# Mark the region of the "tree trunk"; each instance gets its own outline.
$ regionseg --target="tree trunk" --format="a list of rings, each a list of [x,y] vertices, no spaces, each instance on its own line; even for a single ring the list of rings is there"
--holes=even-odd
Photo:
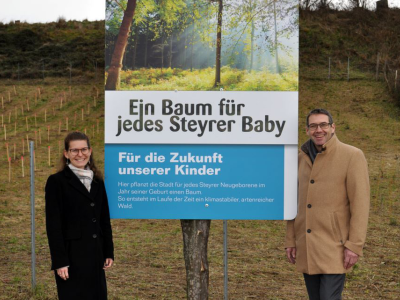
[[[209,267],[207,257],[207,249],[211,220],[181,220],[181,224],[183,237],[184,247],[183,249],[186,269],[187,291],[187,300],[208,300],[209,271]]]
[[[255,30],[254,21],[252,18],[251,25],[251,54],[249,70],[250,74],[253,68],[254,52],[254,32]]]
[[[216,52],[216,65],[215,82],[214,86],[219,86],[221,82],[221,56],[222,36],[222,18],[223,4],[223,0],[218,0],[218,6],[219,4],[218,13],[218,20],[217,31]]]
[[[170,43],[169,56],[169,68],[172,68],[172,64],[173,52],[173,33],[171,33]]]
[[[277,32],[276,15],[276,8],[275,4],[276,0],[273,1],[274,5],[274,16],[275,34],[275,49],[276,67],[276,71],[279,75],[280,74],[280,70],[278,54],[278,47]]]
[[[137,49],[139,34],[139,25],[137,25],[135,29],[134,44],[133,55],[132,70],[135,70],[136,62]]]
[[[119,89],[120,81],[120,73],[122,66],[122,60],[125,50],[132,20],[134,16],[136,5],[136,0],[128,0],[127,7],[124,13],[124,15],[118,36],[116,45],[112,57],[110,66],[108,70],[108,75],[105,90],[115,90]]]
[[[148,44],[149,28],[149,22],[147,22],[146,28],[146,32],[145,49],[145,54],[144,63],[144,67],[147,68],[148,52]]]

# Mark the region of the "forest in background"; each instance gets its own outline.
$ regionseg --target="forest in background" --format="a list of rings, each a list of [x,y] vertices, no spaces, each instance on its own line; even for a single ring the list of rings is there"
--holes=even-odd
[[[217,73],[228,71],[236,77],[236,85],[226,84],[226,80],[215,80],[214,87],[223,86],[232,89],[247,89],[242,83],[254,80],[244,75],[254,72],[261,74],[284,74],[283,78],[276,78],[282,87],[274,87],[282,90],[290,86],[289,90],[296,90],[297,86],[298,60],[298,2],[291,0],[278,1],[264,0],[249,0],[243,1],[225,0],[213,1],[207,0],[197,1],[187,0],[171,1],[167,0],[161,1],[148,0],[137,2],[122,62],[121,89],[168,89],[178,87],[182,89],[197,89],[192,84],[189,88],[178,79],[190,75],[183,70],[195,71],[206,70],[199,76],[212,77],[210,68]],[[107,1],[106,26],[106,68],[110,66],[127,1]],[[159,71],[164,75],[164,70],[169,70],[165,76],[152,77],[152,73]],[[206,90],[212,87],[207,85],[198,89]],[[273,85],[260,87],[258,83],[260,89],[266,88],[270,90]],[[140,69],[139,73],[128,72]],[[231,75],[228,81],[232,81]],[[123,80],[128,77],[129,81]]]

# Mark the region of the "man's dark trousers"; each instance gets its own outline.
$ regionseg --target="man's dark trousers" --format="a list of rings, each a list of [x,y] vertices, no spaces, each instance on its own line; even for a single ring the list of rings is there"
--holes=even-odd
[[[345,274],[321,274],[313,275],[303,274],[305,281],[310,300],[340,300],[342,299],[341,295],[344,287],[345,278]]]

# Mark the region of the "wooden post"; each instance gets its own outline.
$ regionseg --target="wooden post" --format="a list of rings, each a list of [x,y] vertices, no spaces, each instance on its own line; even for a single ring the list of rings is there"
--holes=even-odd
[[[49,140],[50,132],[49,134],[50,130],[50,126],[48,124],[47,128],[48,138],[48,142]]]
[[[1,127],[5,126],[4,125],[4,118],[2,113],[1,118],[2,122],[1,123]]]
[[[22,152],[24,156],[25,147],[24,146],[24,139],[22,139]]]
[[[6,143],[5,142],[6,148],[7,157],[10,157],[9,152],[9,145],[10,144]]]
[[[28,118],[27,116],[26,118],[26,127],[27,131],[29,131]]]
[[[29,99],[30,98],[26,97],[27,109],[28,113],[30,110],[29,103]]]
[[[59,125],[58,132],[59,136],[61,133],[61,121],[59,121]]]
[[[9,167],[9,184],[11,181],[11,157],[8,157]]]
[[[49,145],[48,147],[48,162],[49,168],[51,165],[51,149]]]
[[[376,81],[378,80],[379,70],[380,55],[379,51],[377,55],[376,71],[376,75],[375,78],[376,76]]]
[[[8,123],[11,123],[11,110],[9,113],[9,119]]]
[[[30,151],[29,140],[28,134],[27,136],[26,134],[26,138],[28,153]]]
[[[35,150],[33,151],[34,157],[34,170],[36,171],[37,170],[36,167],[36,159]]]
[[[60,111],[62,109],[63,103],[63,98],[60,98]]]
[[[84,108],[81,109],[82,113],[82,122],[84,119]]]
[[[24,179],[24,158],[25,157],[21,156],[21,160],[22,170],[22,176]]]
[[[4,109],[4,100],[3,96],[1,97],[2,101],[2,109]]]
[[[85,126],[84,131],[85,135],[87,135],[87,131]]]
[[[35,143],[37,144],[37,132],[35,129],[34,133],[35,137],[34,138]]]
[[[14,95],[18,95],[17,94],[16,90],[15,85],[13,85]]]

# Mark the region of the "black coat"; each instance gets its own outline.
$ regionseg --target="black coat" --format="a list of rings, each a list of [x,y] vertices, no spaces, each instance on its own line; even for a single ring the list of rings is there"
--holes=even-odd
[[[103,180],[93,179],[90,193],[70,168],[66,167],[63,171],[53,174],[48,178],[45,190],[46,208],[46,226],[52,263],[51,270],[68,266],[69,278],[65,281],[55,274],[59,299],[78,300],[107,299],[107,292],[105,276],[103,266],[106,258],[114,259],[112,235],[107,197]]]

